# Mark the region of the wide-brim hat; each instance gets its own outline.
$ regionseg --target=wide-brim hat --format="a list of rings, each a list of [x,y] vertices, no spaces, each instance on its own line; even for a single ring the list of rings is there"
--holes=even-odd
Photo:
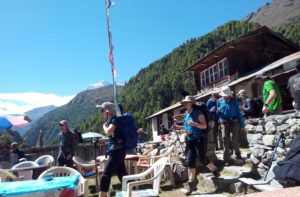
[[[268,74],[265,72],[261,72],[257,74],[256,74],[255,78],[258,79],[264,79],[268,77]]]
[[[115,109],[115,105],[113,103],[109,102],[105,102],[100,105],[96,105],[96,109],[97,108],[108,110],[108,112],[112,113],[110,114],[115,114],[116,110]]]
[[[195,101],[195,98],[192,96],[187,96],[181,101],[180,102],[181,104],[186,103],[193,103],[194,105]]]
[[[233,90],[232,92],[228,86],[223,86],[225,87],[222,87],[220,94],[220,96],[232,96],[233,94]]]
[[[220,93],[220,89],[219,88],[215,88],[212,90],[212,94],[219,94]]]
[[[244,97],[246,97],[246,93],[247,95],[246,90],[242,89],[238,91],[240,92],[237,93],[238,98],[239,96],[243,98]]]

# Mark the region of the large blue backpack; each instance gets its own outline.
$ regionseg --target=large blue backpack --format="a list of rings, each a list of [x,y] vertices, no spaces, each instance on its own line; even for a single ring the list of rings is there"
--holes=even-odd
[[[124,139],[124,147],[126,150],[130,150],[135,148],[137,147],[138,137],[137,129],[134,118],[133,117],[131,113],[127,112],[124,113],[124,114],[119,117],[121,123]]]

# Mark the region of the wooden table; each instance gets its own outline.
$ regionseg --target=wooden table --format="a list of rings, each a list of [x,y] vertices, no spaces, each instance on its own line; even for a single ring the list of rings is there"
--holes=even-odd
[[[136,174],[138,173],[137,164],[137,163],[139,159],[139,155],[137,155],[127,154],[125,158],[125,162],[126,168],[128,174]],[[100,156],[97,157],[97,162],[104,163],[105,166],[105,161],[107,161],[109,157],[109,155],[106,159],[104,155]],[[133,166],[133,173],[131,170],[131,166]]]
[[[47,197],[45,196],[57,197],[61,196],[68,197],[76,197],[77,183],[80,177],[78,174],[74,176],[60,177],[53,177],[53,179],[48,181],[43,179],[8,182],[0,183],[0,196],[5,196],[26,197]]]

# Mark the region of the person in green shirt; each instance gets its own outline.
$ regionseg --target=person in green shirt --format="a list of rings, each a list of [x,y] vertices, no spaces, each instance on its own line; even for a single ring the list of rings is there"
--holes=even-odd
[[[256,75],[257,83],[262,85],[263,83],[263,88],[262,93],[264,105],[263,106],[262,111],[266,116],[280,114],[282,113],[282,99],[280,91],[278,86],[275,81],[270,78],[265,72],[263,72]]]

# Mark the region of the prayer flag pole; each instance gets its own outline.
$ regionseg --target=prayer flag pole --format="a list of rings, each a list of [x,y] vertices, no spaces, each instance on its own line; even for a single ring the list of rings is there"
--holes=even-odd
[[[113,51],[112,36],[110,28],[110,20],[109,11],[112,6],[111,0],[106,0],[105,7],[106,7],[106,11],[107,27],[108,31],[109,49],[109,58],[111,65],[112,76],[113,80],[114,98],[114,102],[116,110],[117,115],[119,116],[121,115],[120,108],[117,101],[117,95],[116,78],[116,71],[114,62]]]

